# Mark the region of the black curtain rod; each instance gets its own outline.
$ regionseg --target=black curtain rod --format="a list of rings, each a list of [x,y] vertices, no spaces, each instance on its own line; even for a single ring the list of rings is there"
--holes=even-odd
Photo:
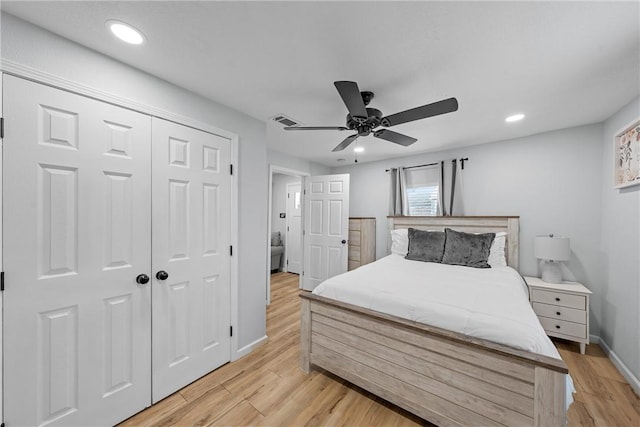
[[[404,169],[408,169],[424,167],[437,165],[441,162],[437,162],[433,163],[418,165],[406,167],[404,167]],[[393,169],[386,169],[385,172],[388,172],[392,170]],[[453,159],[452,162],[457,162],[457,159]],[[464,158],[466,159],[460,159],[463,160],[468,160],[468,158]]]
[[[434,163],[419,165],[412,166],[406,167],[404,167],[404,169],[408,169],[415,168],[431,166],[438,165],[439,163],[440,162],[436,162]],[[392,170],[393,169],[386,169],[385,172],[388,172]]]
[[[421,165],[418,165],[406,167],[403,169],[408,169],[415,168],[431,166],[437,165],[441,162],[436,162],[434,163],[425,164]],[[463,170],[464,168],[464,163],[469,160],[468,156],[467,158],[460,158],[461,166]],[[450,161],[453,163],[457,162],[457,158]],[[386,169],[385,172],[389,172],[393,169]]]

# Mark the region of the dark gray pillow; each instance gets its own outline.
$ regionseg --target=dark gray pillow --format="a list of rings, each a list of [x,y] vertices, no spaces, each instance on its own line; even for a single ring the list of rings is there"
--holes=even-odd
[[[409,243],[408,248],[408,252],[405,258],[411,260],[440,263],[442,259],[445,245],[445,232],[435,232],[419,230],[409,227],[408,232]]]
[[[466,266],[478,268],[491,268],[487,261],[489,256],[491,246],[496,233],[475,234],[460,232],[447,228],[445,228],[446,241],[442,261],[443,264],[448,264]]]

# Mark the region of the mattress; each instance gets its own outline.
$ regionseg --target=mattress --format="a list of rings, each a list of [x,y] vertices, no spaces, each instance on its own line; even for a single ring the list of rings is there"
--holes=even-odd
[[[483,269],[407,260],[401,256],[393,254],[347,273],[332,277],[318,286],[312,293],[322,296],[406,319],[506,345],[512,347],[560,359],[555,347],[545,333],[529,303],[526,285],[520,275],[513,269],[509,267]]]

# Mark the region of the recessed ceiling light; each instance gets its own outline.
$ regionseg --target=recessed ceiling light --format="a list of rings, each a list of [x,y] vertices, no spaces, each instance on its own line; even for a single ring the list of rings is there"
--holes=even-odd
[[[504,120],[507,122],[514,122],[522,120],[525,116],[524,114],[520,113],[509,116]]]
[[[108,20],[106,23],[107,28],[119,39],[127,43],[131,44],[138,45],[142,44],[145,40],[144,36],[141,32],[130,25],[120,21],[114,20]]]
[[[359,147],[355,147],[353,151],[357,153],[365,152],[364,151],[364,147],[358,146]]]

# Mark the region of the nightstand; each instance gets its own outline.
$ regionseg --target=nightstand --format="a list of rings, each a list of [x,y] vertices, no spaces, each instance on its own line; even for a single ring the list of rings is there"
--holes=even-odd
[[[585,355],[585,348],[589,341],[589,299],[592,292],[580,283],[567,281],[557,284],[544,282],[540,278],[530,277],[524,277],[529,289],[529,299],[535,312],[547,335],[573,341],[580,343],[580,353]]]

